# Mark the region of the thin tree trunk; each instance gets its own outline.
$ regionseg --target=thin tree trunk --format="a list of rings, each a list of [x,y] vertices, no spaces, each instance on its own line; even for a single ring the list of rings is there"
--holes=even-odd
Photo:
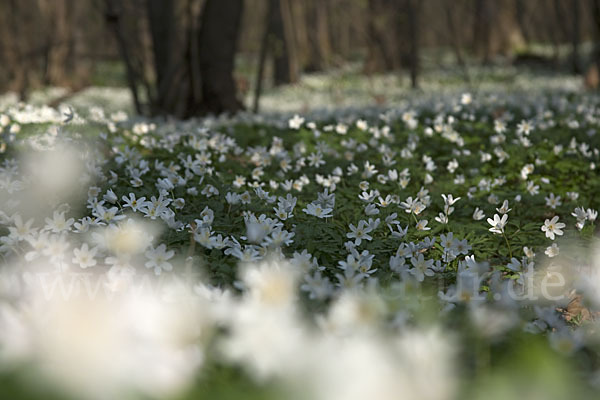
[[[255,86],[255,90],[253,104],[253,113],[259,113],[259,104],[264,77],[264,73],[268,50],[272,26],[271,22],[272,20],[272,7],[267,7],[265,18],[265,25],[263,35],[261,42],[257,74]]]
[[[590,67],[590,69],[586,75],[590,75],[594,73],[593,69],[595,68],[595,82],[591,82],[590,87],[596,90],[600,88],[600,84],[599,80],[600,76],[600,0],[590,0],[591,4],[592,12],[592,21],[594,28],[594,42],[593,61],[594,65]]]
[[[243,0],[206,0],[202,11],[199,38],[199,62],[202,81],[202,105],[203,111],[219,114],[223,112],[235,112],[244,108],[242,103],[236,97],[236,85],[233,74],[236,49],[240,29],[243,6]]]
[[[529,27],[526,21],[527,16],[525,2],[526,0],[515,0],[515,13],[516,19],[520,29],[522,35],[525,41],[526,45],[528,45],[530,41],[531,36]]]
[[[418,88],[419,62],[420,55],[419,52],[420,48],[419,43],[419,23],[421,0],[405,0],[406,8],[409,22],[408,26],[410,46],[410,66],[411,86],[414,90]]]
[[[174,11],[174,5],[173,1],[156,0],[146,0],[146,4],[148,16],[150,32],[152,43],[156,87],[160,88],[165,86],[169,70],[173,68],[172,63],[173,58],[171,55],[173,33]]]
[[[288,2],[288,16],[290,19],[291,33],[293,38],[293,42],[296,52],[298,73],[304,70],[309,61],[310,54],[310,50],[308,30],[306,19],[307,10],[309,7],[308,1],[296,1],[292,0]]]
[[[187,12],[190,18],[188,33],[189,43],[188,47],[189,55],[189,70],[191,85],[191,95],[189,98],[189,102],[194,105],[202,101],[202,81],[200,65],[199,42],[199,37],[200,27],[198,26],[199,18],[195,17],[196,13],[194,11],[194,0],[188,0],[187,7]]]
[[[491,31],[492,17],[490,7],[491,7],[490,0],[475,0],[474,30],[473,33],[473,44],[474,52],[482,58],[483,64],[488,64],[491,59],[490,49]]]
[[[559,67],[560,55],[560,44],[559,33],[557,27],[553,24],[547,24],[546,29],[548,36],[552,44],[552,48],[553,50],[552,55],[554,68],[556,69]],[[555,0],[553,3],[553,9],[555,21],[559,21],[560,17],[560,13],[558,9],[558,4]]]
[[[560,32],[560,36],[558,36],[558,42],[561,43],[568,41],[569,36],[569,27],[565,20],[567,10],[564,10],[563,6],[564,4],[559,0],[554,0],[553,4],[554,8],[555,23],[553,27],[559,32]],[[576,3],[576,0],[570,0],[569,3]]]
[[[29,84],[29,63],[20,48],[20,43],[17,43],[17,40],[20,36],[19,24],[17,20],[17,17],[20,13],[19,5],[17,0],[9,0],[9,6],[11,14],[16,17],[10,18],[9,26],[11,35],[11,39],[8,46],[10,50],[9,64],[11,69],[11,73],[15,88],[19,95],[19,99],[22,101],[26,101]]]
[[[450,34],[452,47],[454,51],[457,63],[463,72],[464,79],[468,83],[470,82],[470,78],[467,66],[462,53],[460,35],[456,27],[454,17],[452,4],[448,2],[444,2],[447,25],[448,25],[448,30]]]
[[[393,46],[389,46],[390,42],[402,44],[402,39],[399,42],[392,25],[405,26],[404,12],[406,7],[404,3],[395,2],[391,4],[386,4],[385,0],[369,0],[367,4],[368,8],[368,47],[369,53],[365,67],[366,72],[370,73],[384,71],[392,71],[401,63],[396,54],[402,55],[403,49],[394,52]],[[390,21],[390,5],[397,8],[396,12],[399,20],[397,21]],[[389,39],[391,34],[392,40]]]
[[[121,16],[118,7],[113,0],[105,0],[105,18],[109,26],[113,32],[117,41],[119,52],[126,68],[126,74],[129,87],[132,93],[135,109],[138,114],[142,114],[143,112],[142,106],[139,98],[136,73],[133,66],[132,60],[121,25]]]
[[[269,8],[273,8],[272,15],[273,16],[272,23],[274,42],[274,84],[277,85],[290,83],[294,83],[298,81],[298,63],[293,32],[292,17],[288,0],[269,0]]]
[[[69,50],[68,44],[69,38],[69,24],[67,18],[68,6],[64,0],[55,0],[50,6],[50,10],[52,22],[51,29],[52,43],[49,50],[48,69],[48,83],[63,86],[65,78],[65,68],[67,61]]]
[[[314,0],[310,2],[306,15],[310,53],[307,66],[307,70],[314,71],[319,71],[325,69],[330,62],[331,56],[331,47],[328,26],[328,8],[325,0]]]
[[[581,20],[580,11],[580,7],[579,0],[572,0],[572,23],[571,30],[572,58],[572,72],[575,74],[581,74],[581,69],[579,57],[580,31]]]

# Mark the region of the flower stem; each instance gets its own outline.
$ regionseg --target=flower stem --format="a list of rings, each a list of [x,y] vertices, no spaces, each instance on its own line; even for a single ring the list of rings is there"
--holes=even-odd
[[[512,259],[512,252],[511,247],[506,235],[503,230],[502,234],[504,238],[508,248],[510,258]]]
[[[418,220],[415,214],[411,212],[411,216],[412,215],[415,222],[416,223],[418,224]]]

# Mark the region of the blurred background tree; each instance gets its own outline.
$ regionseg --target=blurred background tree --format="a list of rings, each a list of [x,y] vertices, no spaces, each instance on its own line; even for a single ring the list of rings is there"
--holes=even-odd
[[[30,90],[50,86],[65,87],[74,92],[91,85],[125,85],[130,88],[137,112],[147,115],[172,115],[183,118],[210,113],[234,112],[244,107],[243,100],[253,87],[253,110],[259,110],[261,94],[265,88],[298,83],[303,73],[334,70],[359,63],[363,74],[394,73],[408,75],[412,88],[418,88],[420,72],[426,64],[447,65],[448,54],[461,71],[466,83],[470,81],[469,67],[477,65],[509,64],[533,66],[585,75],[588,86],[598,87],[600,8],[598,0],[202,0],[5,0],[0,3],[0,92],[13,91],[25,100]]]

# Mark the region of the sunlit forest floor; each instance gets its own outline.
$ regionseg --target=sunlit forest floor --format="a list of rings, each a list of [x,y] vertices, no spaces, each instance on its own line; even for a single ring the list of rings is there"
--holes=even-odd
[[[566,73],[512,66],[471,66],[465,71],[455,66],[446,68],[434,67],[425,70],[419,81],[420,87],[417,91],[410,88],[410,79],[406,73],[398,73],[363,75],[360,64],[350,64],[345,67],[322,73],[304,74],[298,84],[280,86],[267,89],[260,98],[260,111],[264,113],[281,112],[316,112],[355,108],[393,107],[404,104],[408,99],[426,101],[449,95],[459,95],[466,92],[473,93],[504,93],[517,96],[535,94],[545,91],[578,92],[584,89],[583,78]],[[82,112],[92,107],[100,107],[107,112],[123,111],[133,114],[131,93],[125,86],[106,86],[90,86],[72,94],[65,88],[49,88],[31,91],[27,103],[38,106],[52,103],[69,105]],[[18,103],[18,97],[14,92],[0,96],[0,108]],[[245,104],[250,110],[254,97],[253,89],[251,86],[245,95]],[[245,78],[252,80],[251,76]]]

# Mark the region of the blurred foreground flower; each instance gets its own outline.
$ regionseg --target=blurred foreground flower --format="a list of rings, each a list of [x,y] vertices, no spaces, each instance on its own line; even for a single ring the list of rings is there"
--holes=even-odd
[[[194,377],[204,360],[203,341],[207,339],[212,325],[210,311],[202,297],[193,294],[189,288],[179,285],[156,281],[149,285],[143,281],[120,287],[116,293],[106,288],[106,274],[86,274],[75,290],[62,290],[68,285],[73,285],[73,274],[44,274],[35,271],[25,275],[25,288],[18,298],[0,302],[0,366],[5,369],[21,365],[39,378],[35,382],[48,382],[80,399],[117,399],[137,393],[154,397],[169,397],[183,391]]]

